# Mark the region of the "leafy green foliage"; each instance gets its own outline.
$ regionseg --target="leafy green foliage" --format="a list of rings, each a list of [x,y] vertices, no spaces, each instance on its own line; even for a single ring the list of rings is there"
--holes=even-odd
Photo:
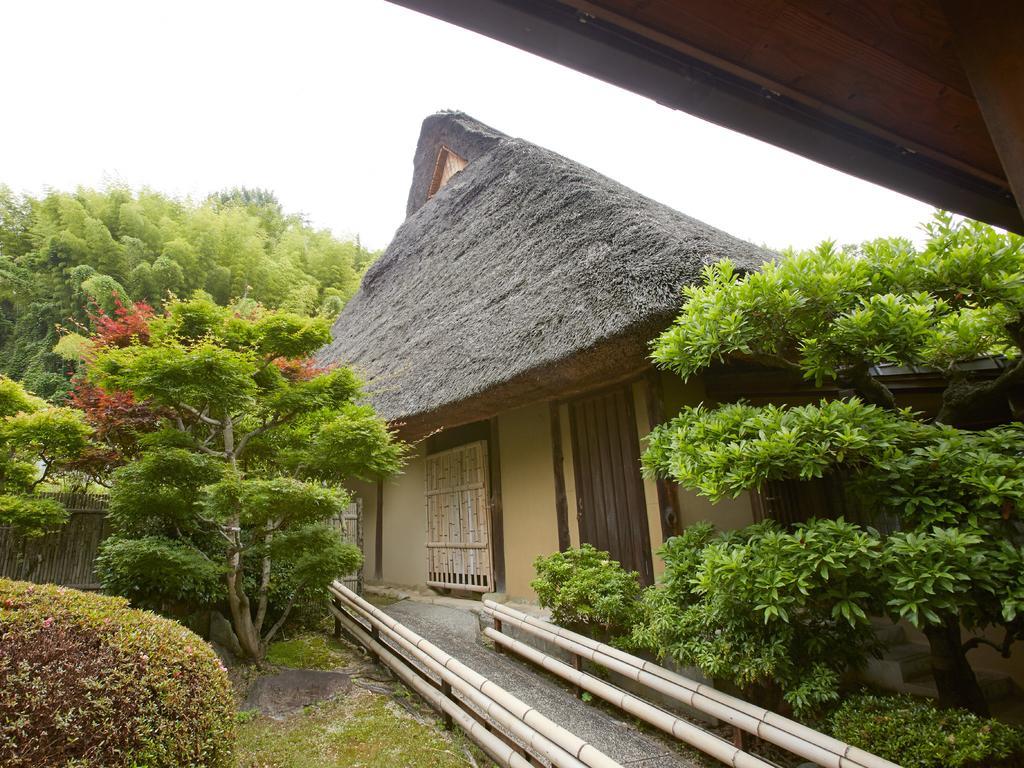
[[[927,228],[930,238],[920,253],[906,240],[878,240],[844,251],[827,242],[811,252],[789,252],[757,273],[741,276],[728,261],[706,268],[704,285],[685,288],[686,303],[676,323],[654,344],[654,360],[686,378],[725,358],[741,358],[802,372],[807,379],[858,382],[871,364],[928,365],[947,372],[955,363],[1018,347],[1024,308],[1024,239],[975,222],[959,221],[943,212]]]
[[[877,645],[868,612],[879,608],[877,562],[882,556],[882,542],[854,525],[841,521],[817,520],[785,532],[769,522],[724,534],[716,533],[710,524],[699,524],[668,540],[659,553],[667,566],[661,586],[644,591],[642,619],[635,624],[627,643],[699,668],[709,677],[727,680],[767,706],[778,706],[780,696],[800,715],[807,715],[837,698],[840,675],[848,668],[861,665]]]
[[[34,495],[35,490],[46,482],[74,471],[74,463],[90,446],[91,431],[80,413],[71,409],[52,407],[29,393],[18,383],[0,375],[0,525],[14,526],[22,534],[37,535],[59,526],[66,518],[66,511],[57,503]]]
[[[0,494],[0,524],[10,526],[26,535],[40,535],[58,528],[66,522],[68,516],[65,508],[54,500],[26,495]]]
[[[362,274],[377,254],[309,226],[299,216],[287,215],[271,193],[261,190],[232,189],[200,204],[173,199],[146,189],[136,194],[116,186],[101,192],[82,188],[72,194],[53,192],[40,199],[16,196],[0,185],[0,372],[21,380],[48,399],[58,398],[68,391],[68,373],[75,369],[55,351],[63,327],[92,329],[97,309],[109,315],[115,310],[115,293],[124,304],[135,300],[161,308],[171,295],[190,296],[202,291],[220,306],[244,296],[268,306],[332,319],[357,288]]]
[[[885,505],[897,512],[905,527],[921,530],[956,525],[977,533],[1009,535],[1009,529],[1024,511],[1024,475],[1021,471],[1024,454],[1024,426],[1018,421],[981,431],[960,430],[941,425],[922,425],[905,436],[898,450],[871,465],[871,471],[858,478],[856,489],[877,505]]]
[[[678,416],[652,430],[642,461],[648,473],[671,477],[685,487],[692,488],[715,501],[761,486],[767,481],[787,478],[816,479],[839,468],[886,465],[905,442],[913,439],[923,428],[908,411],[895,412],[853,401],[823,401],[817,405],[794,407],[770,405],[759,407],[738,403],[710,409],[702,405],[684,408]]]
[[[188,542],[155,536],[128,538],[121,536],[112,536],[105,540],[95,564],[97,573],[107,592],[128,597],[136,606],[169,612],[178,606],[203,606],[215,604],[224,597],[224,577],[228,568],[223,562],[213,560],[200,549]]]
[[[609,638],[621,635],[629,631],[635,621],[640,588],[637,572],[627,571],[606,552],[599,551],[589,544],[584,544],[578,549],[572,549],[537,558],[533,563],[537,576],[531,583],[541,605],[551,609],[553,621],[565,627],[593,635]]]
[[[887,612],[915,623],[930,638],[941,701],[985,711],[983,697],[963,654],[978,644],[994,644],[981,635],[961,645],[958,628],[1003,627],[1006,636],[997,649],[1006,656],[1013,642],[1024,635],[1024,620],[1019,616],[1024,539],[1019,531],[1024,505],[1024,430],[1019,421],[977,432],[961,428],[992,418],[990,409],[1024,385],[1024,239],[940,212],[926,229],[930,238],[920,251],[904,240],[880,240],[841,251],[829,242],[810,252],[788,253],[756,274],[739,275],[727,261],[706,270],[704,285],[687,289],[687,302],[675,324],[654,343],[654,360],[687,378],[719,362],[754,363],[801,374],[806,379],[838,388],[842,398],[804,406],[730,404],[689,408],[653,432],[643,461],[647,472],[672,478],[715,501],[764,486],[766,482],[831,477],[847,483],[863,507],[899,518],[902,531],[885,541],[869,568]],[[946,381],[934,419],[900,408],[878,366],[927,366]],[[729,588],[739,593],[764,577],[752,568]],[[975,363],[981,355],[1004,358],[996,374]],[[849,597],[848,610],[866,611],[870,601]],[[727,569],[714,576],[730,584]]]
[[[1009,768],[1020,765],[1024,759],[1024,732],[995,720],[981,718],[961,710],[942,710],[908,696],[894,697],[860,695],[846,700],[830,718],[831,734],[843,741],[854,745],[907,768]]]
[[[908,620],[919,629],[942,625],[949,616],[958,617],[968,628],[981,629],[993,623],[1001,623],[1006,631],[1006,651],[1011,642],[1024,636],[1024,549],[1004,539],[995,539],[959,528],[935,528],[927,531],[895,533],[887,540],[884,566],[889,608],[894,615]]]
[[[229,604],[233,626],[245,653],[258,660],[297,604],[324,592],[328,581],[359,569],[362,554],[343,540],[333,523],[350,500],[340,484],[352,477],[382,477],[400,469],[405,450],[371,409],[356,402],[361,396],[358,379],[347,369],[319,370],[308,357],[329,339],[327,321],[245,303],[223,308],[204,296],[185,301],[172,301],[125,345],[93,343],[87,366],[90,383],[112,396],[120,393],[159,409],[162,427],[141,437],[138,458],[114,473],[110,515],[117,537],[103,546],[100,573],[105,587],[162,610],[183,602],[195,608],[223,597]]]
[[[118,765],[133,765],[166,768],[188,765],[206,768],[226,768],[232,765],[234,704],[226,671],[209,646],[186,628],[146,612],[130,609],[124,600],[52,586],[41,586],[0,579],[0,681],[0,762],[12,768],[49,765],[73,765],[85,768]]]

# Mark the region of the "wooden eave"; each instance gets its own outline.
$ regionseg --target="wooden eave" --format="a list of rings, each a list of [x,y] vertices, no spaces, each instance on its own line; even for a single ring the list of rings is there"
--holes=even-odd
[[[1023,233],[1024,223],[986,124],[952,43],[952,30],[938,3],[923,0],[477,0],[391,0],[395,3],[477,31],[687,112],[924,201]]]

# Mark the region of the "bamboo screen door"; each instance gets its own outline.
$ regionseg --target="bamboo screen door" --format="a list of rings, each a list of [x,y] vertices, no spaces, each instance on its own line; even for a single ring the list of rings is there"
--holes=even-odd
[[[427,456],[425,478],[428,576],[427,584],[434,587],[485,592],[492,591],[493,578],[489,531],[488,453],[486,441],[479,441]]]

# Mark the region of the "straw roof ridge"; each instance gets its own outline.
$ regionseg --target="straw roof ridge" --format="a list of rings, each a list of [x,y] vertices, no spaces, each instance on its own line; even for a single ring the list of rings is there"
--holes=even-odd
[[[440,113],[425,120],[415,159],[408,217],[333,326],[331,343],[318,354],[321,361],[350,364],[367,379],[370,398],[386,419],[403,420],[491,397],[482,413],[552,389],[567,361],[578,358],[593,376],[646,358],[647,342],[679,312],[682,286],[699,281],[703,267],[728,256],[742,269],[753,269],[774,255],[648,198],[580,164],[521,139],[508,137],[459,113]],[[427,201],[425,183],[442,145],[467,158],[469,165]]]

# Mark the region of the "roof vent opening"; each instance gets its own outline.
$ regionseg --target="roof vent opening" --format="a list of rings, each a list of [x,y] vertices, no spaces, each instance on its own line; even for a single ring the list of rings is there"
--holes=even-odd
[[[434,171],[427,195],[428,200],[434,196],[441,188],[445,186],[452,177],[467,166],[468,161],[463,158],[446,146],[442,146],[438,153]]]

